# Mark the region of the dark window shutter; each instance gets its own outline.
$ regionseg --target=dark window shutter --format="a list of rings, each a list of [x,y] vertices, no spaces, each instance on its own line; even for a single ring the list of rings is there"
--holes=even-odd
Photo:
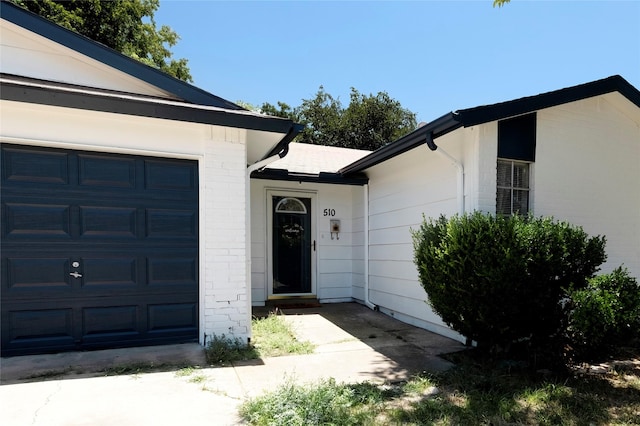
[[[536,113],[533,113],[499,121],[498,126],[498,157],[503,158],[516,160],[533,162],[535,161],[536,139]]]

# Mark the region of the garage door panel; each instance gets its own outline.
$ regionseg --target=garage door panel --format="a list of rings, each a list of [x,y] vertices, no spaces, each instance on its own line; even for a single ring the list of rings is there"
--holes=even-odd
[[[150,286],[159,286],[176,285],[182,287],[188,287],[197,288],[197,262],[195,257],[185,257],[183,258],[177,257],[165,258],[149,258],[147,262],[148,266],[148,282]]]
[[[195,341],[198,334],[198,195],[197,162],[191,161],[27,147],[2,144],[2,271],[1,275],[2,333],[2,356],[34,353]],[[46,171],[40,171],[40,162]]]
[[[60,184],[65,185],[69,183],[69,154],[63,151],[56,151],[41,149],[36,151],[16,148],[7,148],[2,151],[3,178],[8,181],[21,182],[29,182],[41,184]]]
[[[2,295],[5,297],[10,297],[12,293],[27,292],[30,294],[43,291],[50,294],[52,290],[59,291],[71,291],[73,284],[69,275],[69,258],[47,258],[31,257],[29,258],[8,258],[3,262],[6,266],[6,288],[4,284],[2,289],[8,292]]]
[[[133,288],[138,287],[138,259],[133,257],[119,257],[115,258],[83,258],[81,262],[83,279],[82,281],[85,288],[100,288],[107,291],[122,291],[122,287]]]
[[[162,160],[145,160],[145,185],[147,189],[156,190],[185,191],[193,191],[197,189],[197,164],[193,163],[189,164],[187,163],[179,164]]]
[[[147,209],[146,215],[147,225],[147,236],[151,238],[160,238],[164,237],[179,238],[197,238],[197,212],[192,210],[162,209]]]
[[[119,340],[118,335],[122,336],[126,335],[128,339],[134,335],[139,335],[139,307],[136,304],[127,306],[90,307],[82,309],[83,331],[83,340],[90,336],[102,336],[102,338],[108,337],[110,339]]]
[[[4,207],[5,215],[5,236],[11,238],[60,238],[67,239],[71,237],[70,231],[71,225],[71,210],[69,205],[34,204],[12,203],[6,203]]]
[[[120,157],[92,154],[78,154],[79,172],[79,184],[83,186],[115,187],[136,189],[136,164],[135,159],[124,157]]]
[[[148,306],[148,329],[151,333],[158,334],[163,334],[174,332],[182,332],[190,330],[197,330],[197,305],[194,303],[171,303],[169,304],[157,304]]]
[[[135,239],[137,236],[137,209],[132,207],[116,207],[94,206],[79,206],[80,218],[80,234],[82,238],[116,238]]]
[[[35,345],[40,346],[54,346],[61,345],[70,346],[74,344],[73,333],[73,314],[72,309],[67,308],[65,309],[39,309],[10,312],[6,320],[6,324],[3,324],[3,329],[6,327],[9,338],[7,344],[11,347],[26,347]]]

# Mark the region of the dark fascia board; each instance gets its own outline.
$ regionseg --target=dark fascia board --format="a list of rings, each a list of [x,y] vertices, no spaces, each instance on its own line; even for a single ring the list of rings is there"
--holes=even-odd
[[[288,146],[299,133],[303,130],[305,126],[301,124],[297,123],[293,123],[287,135],[276,145],[274,147],[264,158],[270,157],[274,155],[279,155],[283,157],[287,154],[288,150]]]
[[[383,162],[425,143],[427,134],[432,133],[433,140],[458,128],[472,126],[524,114],[559,105],[617,91],[635,105],[640,107],[640,92],[618,74],[610,77],[580,85],[501,103],[460,110],[446,114],[439,118],[419,128],[398,140],[381,148],[353,163],[339,170],[340,174],[347,175],[351,173],[358,173],[368,168]]]
[[[103,90],[98,92],[88,91],[80,86],[74,90],[68,87],[47,86],[39,83],[35,84],[28,84],[23,79],[19,81],[4,77],[0,81],[0,99],[4,100],[94,111],[205,124],[279,133],[286,134],[284,139],[292,139],[297,133],[298,126],[290,120],[278,117],[256,115],[245,110],[237,111],[231,111],[223,108],[204,106],[133,95],[124,96],[121,92],[109,93]]]
[[[394,142],[386,145],[366,156],[344,167],[338,171],[339,174],[346,175],[353,173],[358,173],[368,168],[388,160],[425,143],[427,135],[431,133],[434,138],[442,136],[462,126],[462,124],[455,113],[448,113],[433,121],[417,129]]]
[[[348,185],[356,185],[361,186],[368,183],[368,178],[365,176],[356,174],[346,177],[338,173],[330,173],[322,172],[318,174],[291,173],[287,170],[283,169],[272,169],[266,168],[258,171],[254,171],[251,175],[251,179],[277,180],[279,181],[302,182]]]
[[[536,111],[617,91],[635,105],[640,107],[640,92],[622,77],[617,75],[575,86],[541,94],[486,106],[482,106],[456,111],[465,127],[503,119],[513,116],[521,115]]]
[[[245,109],[233,103],[171,76],[163,72],[124,55],[104,45],[58,25],[44,18],[5,0],[0,2],[0,17],[27,30],[37,34],[118,70],[148,83],[170,93],[186,102],[234,110],[243,110]]]

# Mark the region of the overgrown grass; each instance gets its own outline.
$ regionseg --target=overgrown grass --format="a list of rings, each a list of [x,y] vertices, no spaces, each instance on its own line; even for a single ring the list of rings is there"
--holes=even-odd
[[[185,366],[181,364],[162,363],[158,364],[151,362],[133,362],[131,363],[121,364],[105,368],[100,371],[106,376],[127,375],[135,375],[145,373],[163,371],[169,371],[178,368],[184,368]]]
[[[307,341],[299,341],[296,337],[291,325],[285,320],[284,316],[272,313],[263,318],[254,318],[252,322],[253,340],[253,344],[260,357],[270,357],[297,354],[307,354],[312,353],[314,349],[314,345]]]
[[[236,361],[255,359],[260,357],[253,346],[248,344],[241,339],[236,337],[228,337],[224,335],[214,335],[208,343],[205,350],[207,363],[211,365],[219,365],[223,366]]]
[[[313,353],[314,345],[309,342],[298,340],[290,324],[286,322],[284,316],[273,313],[263,318],[253,318],[252,323],[253,338],[252,343],[248,344],[240,339],[223,335],[219,336],[213,336],[207,345],[206,350],[207,362],[211,365],[227,365],[232,362],[246,360],[287,355]]]
[[[336,383],[335,379],[328,379],[311,386],[302,386],[289,381],[281,386],[277,390],[262,397],[249,400],[241,406],[240,414],[249,424],[256,425],[288,426],[295,425],[353,425],[368,424],[371,418],[372,407],[376,407],[389,397],[382,389],[372,384],[366,383],[349,385]]]
[[[313,384],[299,385],[288,382],[273,392],[246,402],[241,408],[240,414],[250,425],[334,424],[339,425],[514,425],[640,425],[640,357],[635,353],[635,363],[627,363],[600,374],[575,372],[569,375],[555,376],[548,373],[533,372],[521,366],[475,359],[473,350],[455,355],[456,367],[448,372],[435,375],[424,374],[400,385],[381,387],[366,383],[357,385],[341,384],[328,380]]]

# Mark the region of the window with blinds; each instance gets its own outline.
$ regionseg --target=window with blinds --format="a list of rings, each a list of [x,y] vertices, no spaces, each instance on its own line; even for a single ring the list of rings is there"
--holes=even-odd
[[[526,214],[529,212],[530,178],[530,163],[502,159],[498,159],[497,166],[497,191],[496,214],[501,215]]]

